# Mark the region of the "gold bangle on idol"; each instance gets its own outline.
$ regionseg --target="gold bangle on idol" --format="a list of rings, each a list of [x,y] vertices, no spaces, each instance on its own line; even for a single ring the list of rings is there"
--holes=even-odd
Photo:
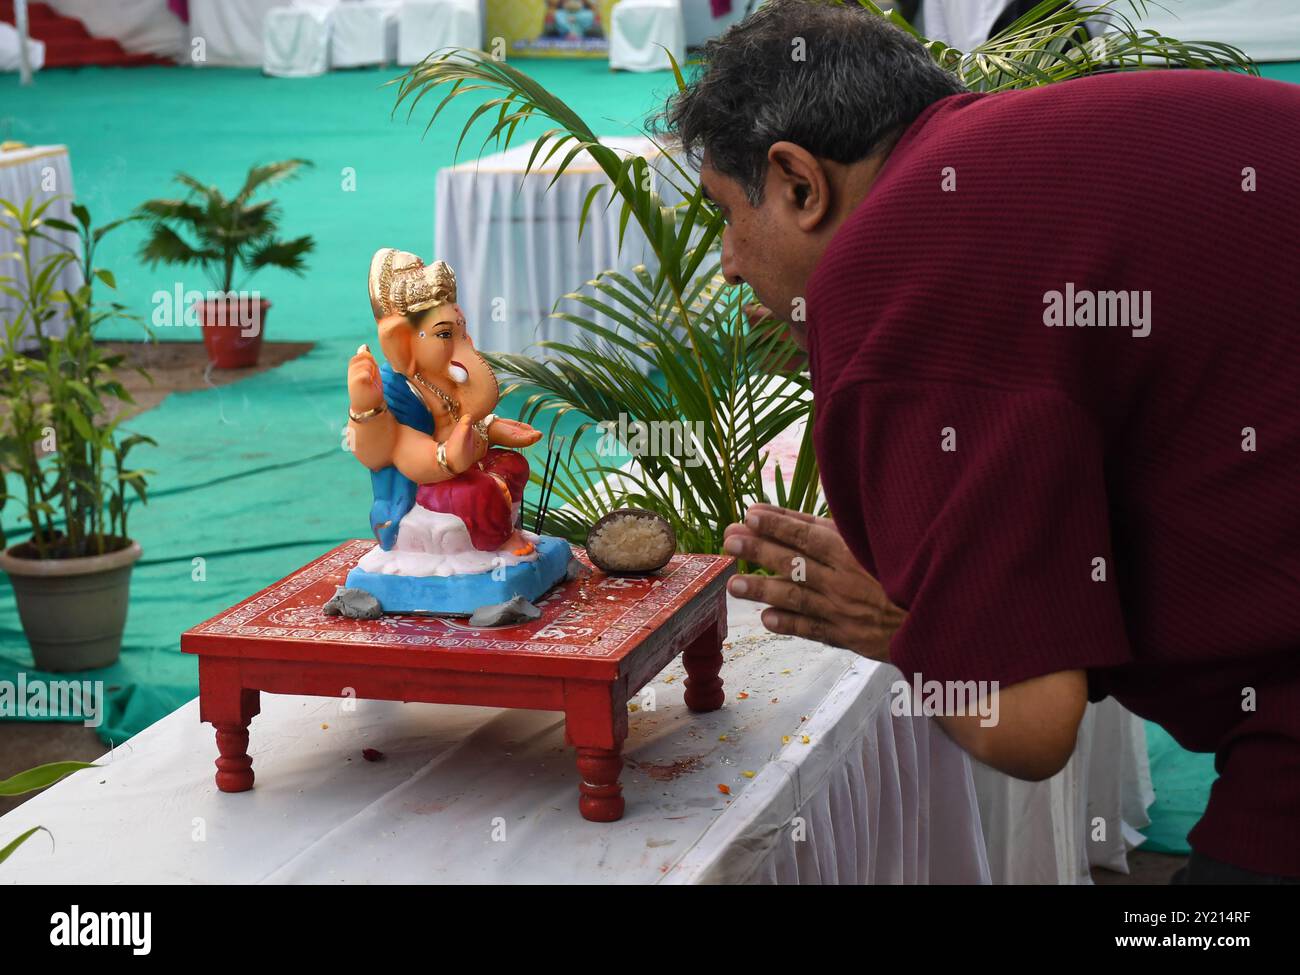
[[[364,422],[386,411],[386,403],[381,402],[380,405],[370,410],[359,413],[354,412],[350,407],[348,413],[350,420],[356,422]]]
[[[454,472],[450,468],[447,462],[446,453],[446,446],[445,442],[439,442],[437,447],[436,456],[437,462],[448,475],[455,476]]]

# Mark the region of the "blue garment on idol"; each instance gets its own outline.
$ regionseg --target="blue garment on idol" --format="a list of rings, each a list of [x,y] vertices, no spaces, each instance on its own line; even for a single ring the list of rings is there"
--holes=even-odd
[[[391,550],[395,542],[400,520],[414,506],[418,485],[391,465],[372,472],[373,501],[370,516],[371,528],[383,550]],[[386,406],[398,422],[428,435],[434,435],[434,424],[432,416],[422,400],[411,390],[405,377],[386,363],[379,367]]]

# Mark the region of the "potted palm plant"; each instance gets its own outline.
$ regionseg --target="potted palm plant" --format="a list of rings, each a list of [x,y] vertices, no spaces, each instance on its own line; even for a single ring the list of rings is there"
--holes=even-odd
[[[0,551],[0,566],[11,578],[20,617],[39,670],[72,671],[107,666],[118,657],[125,622],[131,570],[142,550],[127,532],[130,495],[144,502],[147,471],[128,469],[126,459],[133,446],[154,441],[142,435],[121,435],[122,414],[112,415],[109,406],[133,401],[114,373],[125,357],[106,354],[93,338],[96,328],[106,320],[128,317],[118,303],[101,309],[95,302],[95,285],[116,287],[112,272],[94,265],[96,246],[121,220],[95,229],[85,206],[72,205],[77,225],[44,216],[51,202],[17,204],[0,199],[0,212],[19,245],[20,278],[0,280],[0,290],[19,303],[0,336],[0,472],[0,506],[17,499],[31,530],[30,537]],[[78,265],[83,283],[73,291],[55,289],[59,274],[68,264]],[[60,249],[40,260],[33,255],[33,240],[51,241]],[[63,305],[67,326],[63,336],[53,335],[49,326]],[[79,244],[70,247],[47,229],[71,233]],[[10,473],[23,485],[19,496],[7,492]],[[30,356],[21,349],[25,337],[37,346]],[[0,547],[9,544],[0,526]]]
[[[522,384],[540,390],[529,398],[528,423],[542,410],[553,410],[556,421],[569,411],[590,418],[570,441],[570,481],[556,480],[552,489],[565,506],[546,517],[557,532],[580,544],[590,523],[619,506],[651,509],[671,522],[683,550],[720,552],[724,525],[739,520],[750,502],[763,501],[807,512],[824,513],[812,440],[810,385],[801,351],[743,285],[731,288],[721,279],[719,253],[723,219],[699,189],[697,175],[684,169],[662,145],[654,143],[672,168],[668,181],[683,202],[669,206],[646,177],[650,164],[644,157],[600,145],[595,132],[572,108],[516,67],[475,50],[436,51],[397,80],[397,105],[414,110],[424,96],[445,87],[428,123],[430,128],[451,103],[467,96],[483,102],[468,114],[461,141],[481,117],[492,122],[481,145],[506,148],[522,123],[545,123],[524,172],[558,157],[560,162],[551,184],[574,162],[595,161],[609,182],[591,189],[580,212],[579,235],[600,191],[612,191],[606,205],[619,201],[622,228],[635,221],[658,259],[653,274],[641,268],[632,276],[606,272],[573,294],[557,297],[555,315],[580,326],[586,334],[579,343],[540,342],[548,353],[543,362],[516,355],[488,355],[495,369]],[[870,0],[835,0],[860,5],[918,37],[939,64],[958,75],[970,90],[993,92],[1063,81],[1094,73],[1169,67],[1257,71],[1241,51],[1224,44],[1182,42],[1136,26],[1111,0],[1084,11],[1067,0],[1045,0],[970,53],[922,37],[896,10],[887,12]],[[669,451],[637,455],[635,468],[614,468],[600,462],[571,466],[579,435],[593,424],[628,413],[640,424],[688,422],[696,432],[698,466]],[[779,467],[770,493],[762,474],[778,436],[802,423],[802,439],[788,484]],[[1086,25],[1092,17],[1105,20],[1105,32],[1089,40]],[[619,323],[617,332],[597,324],[595,314]],[[1131,8],[1142,12],[1145,0],[1127,0]],[[686,84],[674,61],[677,84]],[[626,423],[618,431],[642,429]]]
[[[139,206],[138,214],[153,223],[139,253],[149,267],[161,264],[200,267],[217,289],[195,302],[191,313],[198,319],[210,361],[218,368],[239,368],[257,365],[263,334],[263,326],[270,303],[256,292],[235,291],[235,275],[239,270],[249,274],[270,266],[301,274],[305,269],[303,257],[315,247],[312,236],[283,239],[276,235],[281,214],[275,200],[252,201],[255,194],[265,186],[294,177],[307,160],[292,159],[252,167],[239,191],[229,199],[220,190],[183,173],[175,179],[190,191],[183,199],[152,199]],[[185,313],[176,307],[174,315]]]

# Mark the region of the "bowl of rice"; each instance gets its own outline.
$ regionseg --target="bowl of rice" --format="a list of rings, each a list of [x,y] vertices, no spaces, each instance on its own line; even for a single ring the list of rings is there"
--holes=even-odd
[[[633,508],[619,508],[608,513],[593,524],[586,541],[586,551],[593,565],[610,575],[640,575],[655,572],[668,563],[676,549],[677,542],[675,532],[670,523],[660,515],[646,510]]]

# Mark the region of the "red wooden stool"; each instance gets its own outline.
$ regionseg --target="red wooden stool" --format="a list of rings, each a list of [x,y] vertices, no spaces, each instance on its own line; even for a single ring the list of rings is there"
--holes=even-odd
[[[464,620],[412,615],[358,621],[324,615],[322,607],[373,541],[348,541],[272,586],[182,634],[181,650],[199,655],[200,718],[215,726],[218,751],[216,785],[224,792],[252,789],[255,775],[247,752],[250,720],[260,711],[260,692],[429,702],[564,711],[567,743],[577,748],[581,815],[590,821],[617,821],[625,811],[619,779],[628,724],[627,702],[680,652],[686,669],[685,702],[690,710],[703,713],[722,707],[721,647],[727,631],[725,581],[735,570],[732,558],[696,554],[676,555],[660,573],[645,577],[611,577],[596,569],[588,578],[563,583],[538,602],[542,617],[527,624],[472,629]],[[584,551],[574,548],[574,556],[590,567]]]

